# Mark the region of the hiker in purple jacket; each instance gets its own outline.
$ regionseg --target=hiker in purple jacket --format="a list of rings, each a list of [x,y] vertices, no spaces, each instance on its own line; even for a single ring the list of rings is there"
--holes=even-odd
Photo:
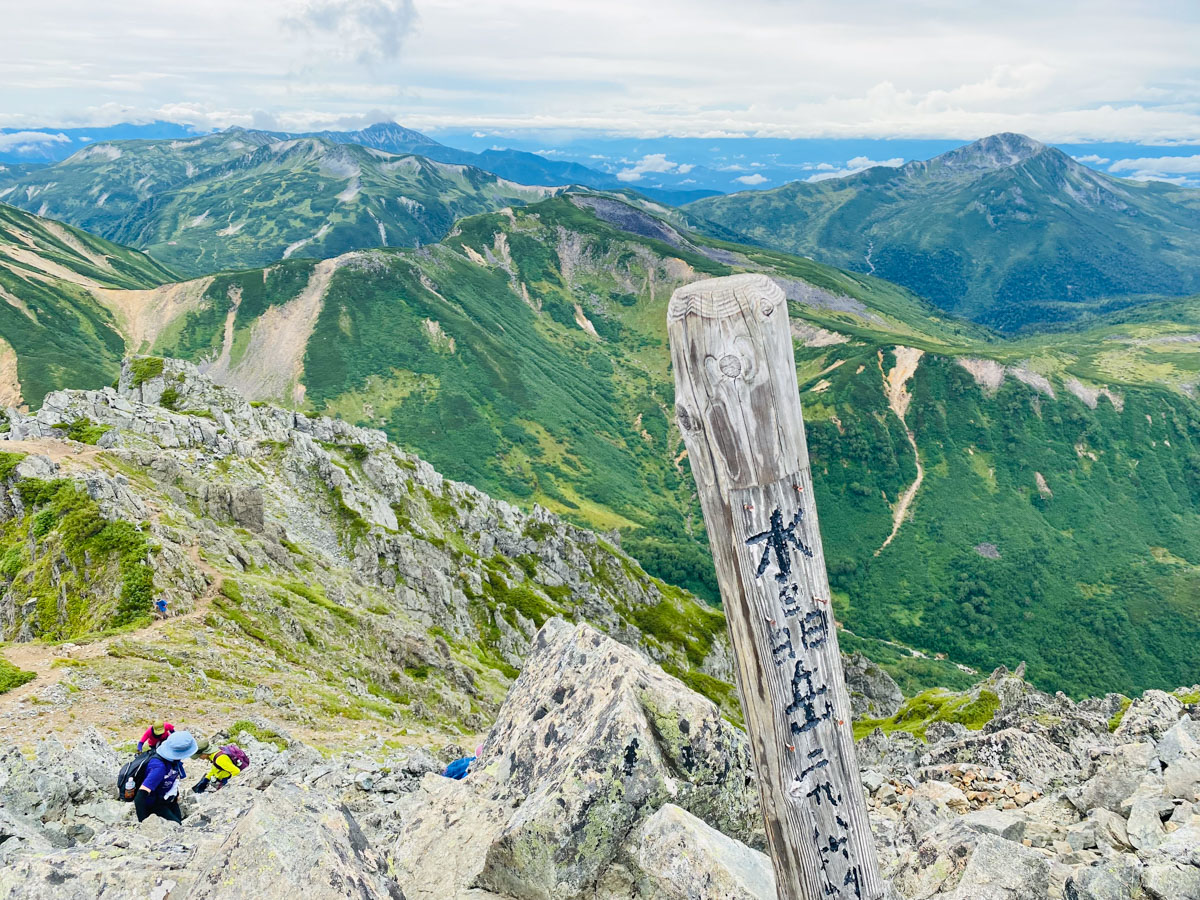
[[[181,779],[186,775],[181,761],[192,756],[197,750],[197,743],[189,732],[175,732],[159,745],[148,762],[142,783],[135,796],[134,801],[138,822],[143,821],[152,814],[177,823],[182,823],[182,814],[178,800]]]

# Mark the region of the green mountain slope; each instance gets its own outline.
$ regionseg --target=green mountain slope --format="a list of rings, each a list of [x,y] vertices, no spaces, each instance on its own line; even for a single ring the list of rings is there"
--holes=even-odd
[[[300,260],[201,279],[177,288],[181,303],[163,304],[159,292],[102,298],[139,345],[201,361],[210,375],[259,399],[281,398],[304,409],[378,427],[446,473],[527,507],[535,503],[600,530],[618,529],[623,547],[654,575],[715,599],[706,539],[675,424],[664,320],[670,292],[690,280],[742,270],[767,271],[788,294],[828,558],[846,647],[897,656],[887,639],[981,669],[1027,660],[1036,683],[1077,693],[1190,683],[1200,677],[1191,647],[1200,634],[1200,407],[1192,397],[1200,368],[1200,301],[1178,302],[1158,317],[1150,305],[1125,320],[1100,318],[1088,331],[1011,340],[944,314],[897,285],[783,253],[698,238],[611,197],[576,194],[459,221],[444,242],[422,248],[357,251],[324,261]]]
[[[623,546],[658,576],[714,597],[705,539],[674,423],[663,320],[670,291],[688,280],[747,268],[771,272],[792,298],[798,358],[827,544],[842,622],[860,639],[892,639],[984,669],[1027,659],[1035,681],[1077,692],[1172,684],[1196,677],[1188,643],[1200,636],[1200,612],[1194,605],[1200,549],[1200,410],[1182,389],[1199,356],[1186,341],[1153,342],[1187,330],[1187,323],[1144,323],[1140,344],[1117,344],[1102,326],[1072,342],[1052,336],[1011,343],[935,311],[902,288],[781,253],[698,240],[615,200],[574,194],[515,211],[466,219],[443,243],[417,251],[373,251],[340,259],[329,277],[302,361],[306,407],[378,426],[449,473],[521,503],[537,502],[593,527],[621,529]],[[1142,365],[1172,346],[1172,376],[1157,382]],[[204,354],[218,353],[227,306],[206,325]],[[239,311],[232,345],[254,346],[256,322]],[[252,270],[218,291],[244,295],[263,275]],[[1119,345],[1136,353],[1097,369],[1097,355]],[[1047,634],[1067,636],[1047,648]]]
[[[228,132],[185,140],[123,141],[95,143],[59,163],[32,171],[0,188],[0,200],[34,212],[68,222],[97,234],[112,238],[123,221],[142,205],[212,168],[234,160],[268,142],[269,138],[254,132]]]
[[[1200,192],[1157,182],[1133,182],[1094,172],[1059,151],[1020,135],[1001,133],[929,160],[892,168],[880,167],[842,178],[705,199],[688,205],[684,211],[701,231],[711,222],[763,244],[885,278],[907,287],[946,310],[1004,330],[1075,319],[1101,298],[1188,294],[1200,291]]]
[[[37,170],[0,188],[0,200],[83,227],[103,236],[140,248],[184,273],[196,275],[224,268],[264,265],[296,255],[330,256],[362,247],[421,244],[441,239],[458,217],[537,200],[554,193],[554,189],[518,185],[481,170],[311,137],[283,140],[264,132],[235,131],[184,141],[130,141],[96,144],[56,165]]]
[[[95,292],[147,288],[175,279],[173,273],[144,255],[82,231],[0,204],[0,363],[0,406],[38,405],[47,391],[80,384],[95,385],[111,381],[118,369],[126,345],[112,313],[96,300]]]

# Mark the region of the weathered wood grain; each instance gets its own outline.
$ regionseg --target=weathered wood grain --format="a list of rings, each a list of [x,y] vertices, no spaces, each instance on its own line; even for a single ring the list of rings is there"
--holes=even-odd
[[[676,412],[699,491],[732,640],[739,689],[758,774],[767,835],[776,871],[779,900],[879,900],[888,888],[880,876],[852,739],[849,696],[845,688],[814,499],[785,298],[779,287],[763,275],[745,274],[694,283],[675,291],[668,310],[668,327],[676,386]]]

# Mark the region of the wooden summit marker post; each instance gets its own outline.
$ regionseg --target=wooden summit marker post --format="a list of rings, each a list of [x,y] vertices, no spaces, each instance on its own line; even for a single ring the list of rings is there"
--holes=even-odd
[[[676,386],[676,412],[697,484],[731,636],[739,689],[759,782],[765,824],[780,900],[879,900],[888,890],[879,870],[852,738],[850,708],[830,604],[830,595],[813,493],[786,301],[781,289],[764,275],[744,274],[694,283],[676,290],[668,308],[668,328]]]

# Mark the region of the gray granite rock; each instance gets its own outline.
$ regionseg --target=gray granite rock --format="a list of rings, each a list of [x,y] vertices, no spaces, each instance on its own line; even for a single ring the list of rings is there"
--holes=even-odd
[[[666,804],[640,826],[626,845],[638,897],[647,900],[691,900],[702,897],[724,900],[776,900],[774,869],[768,856],[730,838],[673,804]]]

